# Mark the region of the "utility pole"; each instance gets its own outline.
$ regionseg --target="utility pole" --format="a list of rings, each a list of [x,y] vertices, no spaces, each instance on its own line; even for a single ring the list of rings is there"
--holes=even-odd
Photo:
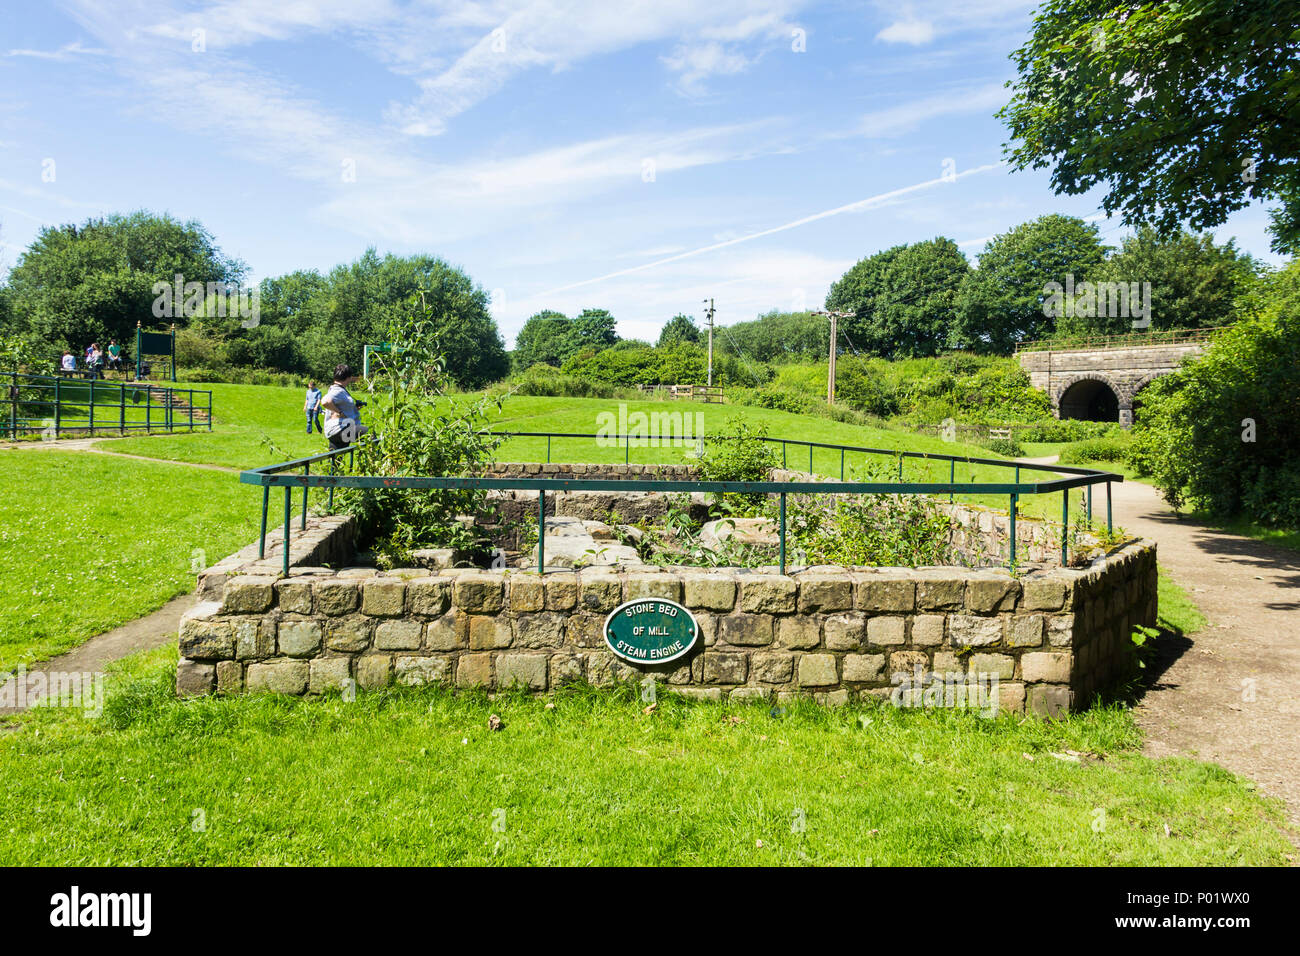
[[[708,326],[708,372],[707,385],[712,387],[713,367],[713,346],[714,308],[714,301],[712,298],[703,300],[706,304],[706,315]]]
[[[827,403],[833,406],[835,398],[835,388],[837,341],[838,337],[837,326],[838,319],[851,317],[856,313],[841,311],[812,311],[812,315],[825,315],[830,317],[830,340],[828,370]]]

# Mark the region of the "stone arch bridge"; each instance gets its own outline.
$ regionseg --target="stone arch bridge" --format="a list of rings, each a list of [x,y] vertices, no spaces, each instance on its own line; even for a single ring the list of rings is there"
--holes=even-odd
[[[1048,393],[1056,417],[1118,422],[1126,428],[1132,425],[1135,405],[1143,388],[1156,378],[1174,371],[1186,357],[1199,355],[1205,350],[1212,330],[1193,330],[1146,344],[1135,344],[1131,338],[1097,339],[1082,345],[1051,349],[1048,342],[1025,343],[1017,350],[1016,357],[1029,374],[1032,385]]]

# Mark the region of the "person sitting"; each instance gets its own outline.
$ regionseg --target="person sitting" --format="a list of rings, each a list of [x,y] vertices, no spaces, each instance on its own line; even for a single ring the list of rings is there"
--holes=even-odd
[[[121,347],[113,339],[110,343],[107,349],[107,362],[108,368],[116,370],[122,370]]]
[[[355,401],[347,389],[358,377],[347,363],[336,366],[332,382],[321,403],[325,411],[325,424],[324,433],[331,449],[346,448],[367,432],[368,428],[360,423],[358,409],[364,405]]]
[[[93,380],[100,378],[103,361],[103,354],[96,343],[92,343],[89,350],[87,358],[87,369],[89,373],[89,377]]]
[[[69,377],[76,372],[76,360],[74,355],[69,351],[65,350],[62,357],[60,365],[60,371],[65,377]]]

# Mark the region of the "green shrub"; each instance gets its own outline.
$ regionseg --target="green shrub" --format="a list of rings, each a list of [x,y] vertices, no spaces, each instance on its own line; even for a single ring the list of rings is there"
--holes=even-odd
[[[507,389],[524,396],[595,398],[613,398],[625,391],[607,382],[603,382],[579,375],[566,374],[546,364],[536,364],[519,376],[505,384]]]
[[[769,480],[770,470],[778,465],[775,444],[765,441],[767,435],[766,426],[753,426],[740,416],[730,419],[722,431],[706,439],[705,454],[698,460],[697,469],[702,481],[742,481],[753,482]],[[749,495],[724,495],[723,501],[735,508],[760,506],[766,496],[760,493]]]
[[[1019,432],[1019,440],[1023,442],[1042,442],[1046,443],[1065,442],[1075,442],[1117,433],[1127,433],[1117,422],[1101,422],[1076,419],[1050,419],[1035,424]]]
[[[1058,456],[1061,464],[1082,464],[1090,462],[1128,463],[1132,447],[1132,439],[1128,432],[1120,431],[1119,433],[1111,434],[1076,442],[1066,446]]]
[[[1020,458],[1026,455],[1025,449],[1014,439],[998,438],[991,438],[980,443],[982,447],[998,455],[1015,458]]]

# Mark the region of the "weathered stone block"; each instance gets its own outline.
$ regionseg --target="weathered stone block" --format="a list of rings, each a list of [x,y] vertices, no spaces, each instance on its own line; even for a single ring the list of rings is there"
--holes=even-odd
[[[180,653],[182,657],[198,660],[232,659],[234,655],[235,645],[234,631],[230,622],[210,619],[197,614],[200,608],[210,608],[215,609],[215,605],[199,605],[182,617],[179,630]]]
[[[885,656],[881,654],[846,654],[843,659],[843,680],[850,682],[874,682],[882,679],[885,662]]]
[[[182,657],[178,662],[176,680],[176,691],[178,696],[198,696],[212,693],[215,685],[216,675],[216,666],[211,663],[203,663]]]
[[[277,630],[277,645],[279,653],[286,656],[301,658],[312,656],[320,649],[322,638],[322,626],[313,620],[281,620]]]
[[[772,644],[774,637],[774,623],[772,618],[767,615],[740,614],[721,616],[716,619],[716,635],[719,640],[734,646],[763,646]]]
[[[966,594],[966,609],[978,613],[989,613],[1013,610],[1021,591],[1020,583],[1013,578],[990,574],[972,577],[967,583]]]
[[[906,643],[906,618],[901,616],[880,616],[867,619],[867,644],[877,646],[898,646]]]
[[[317,695],[332,690],[342,690],[350,684],[350,659],[345,657],[338,658],[320,658],[310,661],[308,691]]]
[[[827,617],[823,623],[823,633],[825,645],[829,650],[859,650],[866,635],[866,619],[861,613],[846,613]]]
[[[578,647],[589,648],[600,648],[606,646],[603,634],[604,623],[606,615],[598,613],[576,613],[568,615],[566,623],[566,639],[568,643]]]
[[[352,653],[362,651],[370,646],[371,634],[371,623],[369,619],[356,615],[326,622],[326,646],[333,650]]]
[[[584,571],[580,578],[580,589],[579,600],[582,611],[610,613],[621,601],[621,584],[616,574],[607,572]]]
[[[1071,646],[1074,642],[1076,627],[1076,615],[1071,613],[1051,615],[1047,620],[1047,633],[1048,643],[1052,646]]]
[[[423,628],[422,624],[417,620],[403,619],[380,622],[376,627],[374,647],[379,650],[412,650],[420,648]]]
[[[1006,618],[1006,626],[1005,641],[1008,647],[1036,647],[1042,645],[1044,630],[1044,620],[1042,614],[1031,614],[1029,615],[1017,615]]]
[[[357,659],[357,682],[359,687],[366,689],[378,689],[388,686],[391,680],[391,658],[387,655],[365,655]]]
[[[751,659],[753,675],[757,680],[767,683],[782,684],[790,682],[793,677],[794,658],[792,654],[776,652],[754,653]]]
[[[404,612],[406,585],[402,580],[389,578],[374,578],[364,582],[362,586],[362,611],[365,615],[380,617],[398,617]]]
[[[799,616],[779,619],[777,643],[783,647],[795,649],[808,649],[817,647],[820,642],[820,626],[816,618]]]
[[[395,656],[394,661],[394,675],[397,683],[412,686],[443,683],[449,682],[452,666],[449,658],[438,656],[429,657],[415,656]]]
[[[741,610],[749,612],[783,614],[795,612],[798,587],[792,577],[769,574],[755,574],[740,576],[740,602]]]
[[[548,662],[546,654],[536,653],[508,653],[499,655],[496,661],[496,669],[498,686],[503,689],[519,686],[536,691],[546,689],[548,676]]]
[[[1023,583],[1023,594],[1022,607],[1027,610],[1061,610],[1066,594],[1066,585],[1062,580],[1051,578],[1026,578]]]
[[[551,687],[560,687],[567,683],[580,682],[586,678],[586,658],[584,654],[569,652],[562,652],[552,655],[549,659],[549,681]]]
[[[889,674],[891,681],[898,675],[906,675],[907,680],[913,680],[917,668],[919,667],[923,674],[929,671],[929,661],[926,653],[919,651],[894,651],[889,656]]]
[[[1027,694],[1027,710],[1036,715],[1055,718],[1069,713],[1073,698],[1070,688],[1064,685],[1041,684],[1029,686]]]
[[[510,576],[509,587],[510,610],[515,613],[541,612],[545,606],[545,585],[540,575],[515,574]]]
[[[332,616],[348,614],[357,608],[359,599],[359,587],[357,581],[333,579],[313,582],[313,588],[316,608],[321,613]]]
[[[627,577],[623,600],[628,601],[644,598],[663,598],[677,602],[682,600],[682,580],[674,574],[651,572],[629,572]]]
[[[838,682],[837,663],[834,655],[826,653],[801,654],[798,663],[798,680],[800,685],[807,687],[831,686]]]
[[[834,574],[814,572],[800,575],[798,579],[799,609],[801,613],[831,612],[850,609],[853,604],[853,581],[845,574]]]
[[[547,610],[572,610],[576,605],[578,593],[578,579],[576,574],[569,572],[559,572],[545,574],[543,578],[545,589],[545,606]]]
[[[938,614],[936,615],[918,615],[911,620],[911,641],[914,646],[937,646],[943,644],[945,633],[945,615]]]
[[[509,647],[513,637],[508,615],[493,617],[482,615],[462,615],[460,617],[468,620],[468,647],[473,650],[484,650]]]
[[[747,656],[743,654],[736,654],[707,652],[703,655],[704,681],[710,684],[741,684],[745,682],[747,673]]]
[[[235,645],[235,657],[239,660],[258,659],[274,655],[275,633],[275,624],[269,620],[265,622],[255,619],[243,618],[231,622]]]
[[[687,608],[727,612],[735,605],[736,581],[727,574],[719,572],[688,572],[682,575],[684,596],[683,602]]]
[[[743,687],[737,687],[730,691],[728,699],[739,700],[767,699],[772,691],[768,688],[756,686],[745,686]]]
[[[423,616],[436,617],[443,615],[450,606],[452,581],[445,577],[430,577],[407,582],[407,600],[411,613]]]
[[[514,638],[514,647],[536,648],[557,647],[563,645],[566,615],[555,612],[536,612],[517,615],[513,618]]]
[[[1021,656],[1021,677],[1027,683],[1041,682],[1058,683],[1069,683],[1073,658],[1069,652],[1057,651],[1027,652]]]
[[[310,580],[304,579],[286,579],[275,582],[274,587],[276,598],[276,603],[283,613],[287,613],[308,615],[312,613],[312,584]]]
[[[488,653],[472,653],[459,655],[456,666],[456,684],[461,687],[480,687],[490,689],[493,685],[492,662],[492,655]]]
[[[920,571],[916,584],[916,606],[918,610],[960,610],[964,606],[966,585],[965,577],[960,572],[934,571]]]
[[[272,693],[303,694],[307,688],[309,677],[309,662],[305,660],[282,660],[260,663],[251,663],[247,666],[245,678],[247,690],[251,693]]]
[[[1026,696],[1025,687],[1022,683],[1000,681],[998,688],[998,713],[1006,713],[1023,714],[1025,709],[1025,700]]]
[[[255,576],[236,576],[225,581],[221,605],[222,614],[257,614],[269,610],[273,604],[275,579],[271,577]]]
[[[987,675],[996,674],[1000,681],[1009,680],[1014,677],[1015,663],[1015,657],[1003,654],[975,653],[970,655],[969,666],[969,673],[973,675],[981,675],[987,680]]]
[[[955,614],[948,617],[948,628],[951,645],[959,647],[976,646],[989,646],[997,643],[1002,639],[1003,623],[1001,617],[981,617]]]
[[[912,580],[872,574],[858,577],[856,584],[856,605],[859,609],[872,612],[902,612],[914,610],[915,602],[915,584]]]
[[[221,661],[216,664],[216,689],[219,694],[237,694],[243,692],[243,665],[235,661]]]

